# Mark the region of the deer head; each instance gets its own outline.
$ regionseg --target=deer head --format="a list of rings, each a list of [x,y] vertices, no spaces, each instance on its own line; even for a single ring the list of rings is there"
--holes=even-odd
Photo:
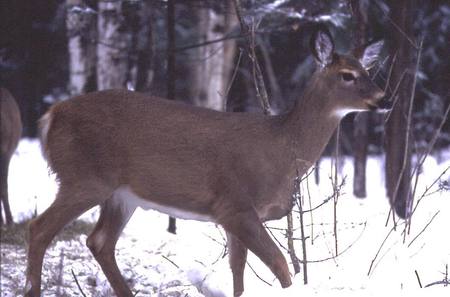
[[[335,53],[333,40],[328,30],[322,28],[314,32],[311,39],[310,46],[317,65],[317,69],[316,74],[313,80],[317,89],[316,93],[322,93],[325,95],[319,98],[316,94],[316,100],[323,100],[322,104],[332,109],[334,114],[340,117],[350,112],[356,111],[375,110],[381,108],[388,108],[388,103],[382,99],[385,93],[371,81],[368,71],[376,62],[383,44],[383,40],[371,44],[358,52],[357,56],[345,55],[340,55]],[[330,96],[334,98],[331,101]]]

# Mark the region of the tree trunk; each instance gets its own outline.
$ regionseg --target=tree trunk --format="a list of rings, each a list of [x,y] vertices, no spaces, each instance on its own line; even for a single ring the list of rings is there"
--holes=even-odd
[[[366,198],[366,164],[367,158],[369,117],[369,113],[358,113],[354,120],[353,131],[354,137],[353,146],[354,168],[353,193],[358,198]],[[366,44],[367,12],[367,7],[363,6],[364,1],[362,2],[358,0],[351,0],[351,5],[355,24],[354,45],[354,50],[362,47]]]
[[[406,0],[390,0],[391,13],[390,17],[396,24],[399,28],[392,28],[393,43],[391,49],[391,57],[396,56],[393,67],[391,79],[389,83],[390,90],[394,90],[404,73],[405,76],[398,90],[398,94],[393,99],[398,101],[394,106],[386,126],[386,141],[385,145],[386,153],[386,179],[387,193],[391,203],[396,212],[400,217],[404,218],[408,216],[409,212],[411,197],[410,185],[411,163],[411,145],[408,140],[409,129],[407,117],[411,102],[411,95],[413,75],[412,50],[412,46],[409,41],[405,36],[412,37],[412,18],[413,14],[412,1]]]
[[[145,1],[141,1],[129,2],[127,6],[127,21],[131,29],[131,46],[129,58],[129,69],[127,81],[128,83],[127,87],[130,89],[145,92],[149,91],[154,77],[152,63],[152,46],[153,42],[152,37],[152,16],[153,8],[152,1],[147,0]]]
[[[95,46],[96,34],[96,24],[97,18],[94,10],[87,6],[83,0],[66,0],[66,6],[67,10],[66,23],[69,57],[69,67],[70,71],[69,80],[69,91],[71,95],[76,95],[96,90],[95,76],[96,44]]]
[[[123,14],[124,2],[119,0],[100,0],[98,3],[98,21],[97,68],[97,84],[99,90],[115,88],[124,88],[127,84],[127,80],[129,77],[129,55],[132,42],[132,36],[129,24]]]
[[[171,100],[175,100],[176,82],[176,72],[175,65],[176,67],[175,44],[175,0],[168,0],[167,13],[167,98]],[[169,222],[167,231],[173,234],[176,234],[176,218],[169,216]]]
[[[353,149],[354,165],[354,169],[353,192],[354,196],[360,198],[364,198],[367,196],[366,189],[366,167],[367,159],[368,137],[368,131],[369,113],[361,113],[355,117],[353,130],[354,136]]]
[[[191,97],[195,105],[201,106],[217,110],[225,110],[226,105],[227,89],[230,82],[230,75],[232,71],[236,46],[234,40],[228,40],[223,42],[206,45],[198,48],[195,55],[195,63],[193,66],[193,81],[191,91]],[[199,8],[197,12],[198,20],[197,29],[199,33],[199,43],[211,40],[222,38],[231,28],[237,24],[233,13],[230,13],[230,2],[226,1],[225,9],[222,5],[212,5],[212,7]]]

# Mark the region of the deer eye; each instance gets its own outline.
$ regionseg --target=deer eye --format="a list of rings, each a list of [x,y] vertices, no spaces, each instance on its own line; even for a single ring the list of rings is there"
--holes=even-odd
[[[348,82],[356,80],[356,78],[352,73],[346,72],[341,72],[342,80]]]

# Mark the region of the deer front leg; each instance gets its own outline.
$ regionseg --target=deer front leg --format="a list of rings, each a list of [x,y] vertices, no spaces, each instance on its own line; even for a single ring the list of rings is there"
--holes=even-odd
[[[288,266],[286,260],[263,226],[255,210],[252,208],[251,210],[235,213],[227,216],[221,223],[225,230],[230,233],[238,239],[267,265],[275,275],[283,288],[290,286],[292,284]],[[234,288],[235,292],[240,288]]]
[[[233,235],[227,231],[227,242],[229,253],[229,261],[233,276],[233,289],[235,297],[241,296],[244,290],[244,283],[243,281],[245,265],[246,265],[247,252],[247,248],[240,241],[240,240]]]

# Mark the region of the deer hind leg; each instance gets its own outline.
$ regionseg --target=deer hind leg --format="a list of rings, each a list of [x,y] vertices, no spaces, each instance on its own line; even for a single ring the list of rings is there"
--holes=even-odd
[[[93,231],[89,236],[86,243],[97,261],[100,265],[103,271],[117,296],[123,297],[128,296],[134,296],[129,288],[120,271],[117,265],[114,252],[117,241],[123,229],[134,212],[136,207],[125,203],[124,199],[116,195],[115,195],[103,203],[99,219]]]
[[[29,224],[27,272],[25,292],[25,297],[36,297],[40,296],[41,275],[43,260],[47,247],[58,232],[67,224],[75,219],[83,213],[102,202],[104,200],[111,196],[112,191],[108,187],[90,180],[86,182],[79,182],[71,184],[62,182],[55,200],[49,208]]]
[[[227,231],[227,242],[229,253],[229,261],[233,276],[233,288],[235,297],[241,296],[244,290],[244,284],[243,279],[244,275],[244,271],[246,263],[247,253],[247,249],[243,243],[236,237]]]
[[[269,235],[262,224],[255,210],[251,210],[231,215],[221,223],[225,230],[236,237],[268,266],[275,275],[283,288],[290,286],[292,284],[288,266],[286,260],[279,249]]]

